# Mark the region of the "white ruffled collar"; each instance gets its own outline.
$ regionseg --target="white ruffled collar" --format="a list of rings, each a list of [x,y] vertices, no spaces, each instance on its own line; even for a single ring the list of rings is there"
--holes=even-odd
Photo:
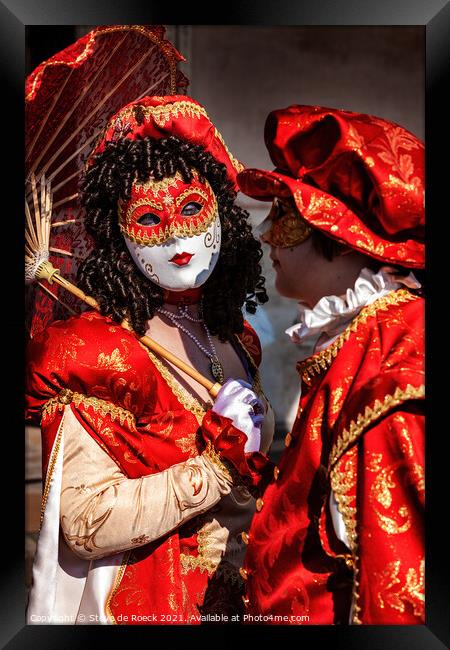
[[[395,267],[384,266],[376,273],[367,268],[363,268],[356,281],[353,289],[348,289],[345,295],[339,296],[326,296],[320,299],[313,309],[309,308],[300,301],[299,306],[299,322],[286,330],[287,334],[295,344],[300,344],[310,337],[326,333],[328,336],[326,341],[321,343],[320,348],[326,347],[335,337],[339,335],[364,306],[368,305],[384,295],[405,285],[410,288],[420,288],[420,283],[412,272],[406,277],[398,276]]]

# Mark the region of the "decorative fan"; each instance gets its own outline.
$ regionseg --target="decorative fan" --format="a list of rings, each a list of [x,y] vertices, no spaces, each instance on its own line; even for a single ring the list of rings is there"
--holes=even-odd
[[[164,27],[139,25],[102,27],[97,28],[39,66],[28,78],[26,84],[26,184],[25,207],[26,229],[25,272],[27,287],[27,325],[31,338],[44,329],[55,319],[67,317],[67,312],[78,313],[82,310],[80,300],[94,309],[99,309],[95,299],[86,295],[74,283],[79,259],[85,258],[94,245],[84,228],[79,212],[78,185],[86,160],[102,133],[108,119],[124,105],[148,95],[182,94],[180,89],[188,86],[188,80],[176,68],[177,62],[184,59],[172,45],[164,39]],[[221,386],[209,380],[148,337],[144,336],[138,340],[196,380],[215,397]],[[125,319],[121,324],[124,328],[131,329]],[[65,289],[64,296],[59,296],[60,288]]]
[[[37,67],[26,80],[26,200],[27,226],[30,227],[31,213],[41,212],[43,230],[37,230],[36,241],[31,241],[33,230],[27,236],[28,247],[42,244],[47,236],[49,259],[67,280],[74,281],[79,260],[84,259],[92,248],[93,243],[84,229],[77,200],[79,179],[86,160],[109,118],[124,105],[146,95],[183,94],[189,82],[177,68],[177,62],[185,60],[170,42],[164,39],[165,29],[161,26],[134,25],[98,27]],[[26,300],[27,328],[32,338],[54,320],[83,309],[74,294],[60,291],[55,284],[42,279],[35,283],[32,274],[32,266],[28,260]],[[45,215],[51,200],[51,213]]]

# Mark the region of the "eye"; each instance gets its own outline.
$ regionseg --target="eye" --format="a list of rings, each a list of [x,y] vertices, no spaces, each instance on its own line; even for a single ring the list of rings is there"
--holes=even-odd
[[[199,213],[203,206],[200,203],[196,202],[189,202],[189,203],[185,205],[181,211],[182,216],[191,216],[195,215]]]
[[[145,213],[137,219],[137,221],[140,225],[147,226],[154,226],[160,223],[161,219],[156,214],[152,213]]]

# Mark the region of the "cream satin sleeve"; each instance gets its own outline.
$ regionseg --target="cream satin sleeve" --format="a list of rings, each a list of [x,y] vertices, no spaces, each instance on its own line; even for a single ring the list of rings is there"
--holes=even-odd
[[[203,453],[158,473],[135,479],[126,477],[117,465],[80,424],[70,407],[66,405],[64,423],[64,451],[60,511],[60,521],[65,540],[74,553],[83,560],[96,559],[149,543],[168,533],[193,517],[206,511],[232,490],[232,479],[226,467],[222,464],[213,451]]]

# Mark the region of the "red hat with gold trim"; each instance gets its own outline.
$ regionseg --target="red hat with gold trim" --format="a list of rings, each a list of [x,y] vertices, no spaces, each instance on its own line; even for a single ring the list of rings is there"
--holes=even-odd
[[[243,169],[243,165],[232,156],[219,132],[210,120],[203,106],[188,96],[180,95],[170,95],[168,96],[146,96],[123,107],[110,119],[103,134],[91,153],[87,165],[92,164],[94,156],[102,152],[108,142],[114,142],[121,138],[126,138],[132,140],[148,137],[159,139],[175,136],[192,144],[200,145],[218,161],[226,166],[228,176],[237,192],[236,174]]]
[[[424,147],[422,142],[410,132],[395,123],[374,116],[336,109],[314,106],[295,105],[269,113],[265,126],[265,141],[276,169],[272,171],[246,169],[238,175],[237,182],[242,192],[256,199],[270,201],[275,197],[294,200],[297,210],[308,225],[341,242],[375,259],[413,268],[424,268]]]

